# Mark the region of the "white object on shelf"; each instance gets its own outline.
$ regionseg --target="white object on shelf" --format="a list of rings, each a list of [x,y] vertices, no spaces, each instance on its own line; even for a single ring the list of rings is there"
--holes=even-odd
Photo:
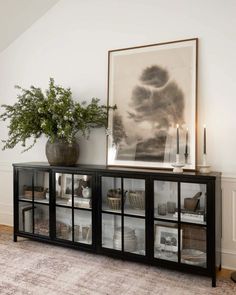
[[[204,222],[204,215],[200,214],[188,213],[181,213],[181,219],[184,220],[184,219],[187,220],[195,221],[200,222]],[[172,216],[176,218],[178,217],[178,212],[177,212]]]
[[[176,162],[172,164],[172,167],[174,167],[173,170],[173,172],[178,173],[183,173],[183,167],[185,166],[184,163],[181,163],[180,160],[179,154],[176,154]]]
[[[205,266],[206,264],[206,253],[196,249],[183,249],[181,253],[181,262],[187,264],[201,266]]]
[[[85,187],[82,186],[82,192],[83,198],[89,199],[90,197],[91,199],[91,188],[87,187],[89,186]]]
[[[202,173],[209,173],[211,172],[210,168],[211,166],[207,164],[207,155],[205,154],[203,154],[203,158],[202,165],[198,165],[199,169],[199,172]]]
[[[87,199],[80,197],[74,197],[74,206],[76,207],[87,208],[91,208],[91,199]],[[70,198],[67,202],[68,205],[72,205],[72,198]]]

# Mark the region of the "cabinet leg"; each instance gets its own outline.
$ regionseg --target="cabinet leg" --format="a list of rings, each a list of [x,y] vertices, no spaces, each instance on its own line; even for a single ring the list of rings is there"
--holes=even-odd
[[[212,278],[212,287],[216,287],[216,276],[215,274]]]
[[[16,242],[17,242],[17,235],[14,234],[13,237],[13,241]]]
[[[219,266],[219,270],[220,272],[222,268],[221,267],[221,263]]]

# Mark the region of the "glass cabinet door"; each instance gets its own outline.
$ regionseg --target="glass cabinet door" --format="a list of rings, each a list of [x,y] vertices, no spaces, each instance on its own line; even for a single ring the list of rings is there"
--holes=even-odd
[[[154,183],[154,217],[157,218],[165,220],[176,221],[178,220],[178,183],[176,182],[155,180]]]
[[[145,180],[143,179],[136,179],[126,178],[123,180],[124,186],[125,197],[124,204],[124,213],[132,215],[145,216],[145,204],[146,200],[145,191]]]
[[[143,219],[131,217],[124,216],[124,226],[123,235],[124,247],[124,251],[141,255],[145,255],[146,254],[145,235],[145,219]]]
[[[206,184],[190,183],[181,183],[180,189],[181,193],[181,221],[191,223],[195,223],[205,225],[206,223],[206,209],[207,211],[206,204],[207,199],[206,190]]]
[[[56,237],[60,239],[72,241],[72,208],[68,208],[56,206]]]
[[[55,197],[56,209],[56,238],[79,243],[86,244],[92,244],[92,200],[93,196],[92,185],[92,175],[76,174],[55,173],[55,185],[56,193]]]
[[[145,229],[145,216],[146,218],[145,209],[146,198],[145,189],[145,179],[138,179],[106,176],[102,176],[101,180],[102,220],[102,247],[126,252],[141,255],[146,255]]]
[[[184,264],[193,265],[206,268],[207,257],[207,236],[206,223],[207,185],[199,183],[176,182],[153,180],[154,192],[154,257],[161,260],[167,260]]]
[[[118,250],[122,250],[122,231],[121,220],[121,216],[113,214],[102,213],[102,247],[107,248]]]
[[[180,241],[179,242],[178,210],[178,182],[168,181],[154,180],[153,184],[154,186],[154,257],[158,259],[171,261],[178,262],[178,249]]]
[[[125,194],[124,190],[122,193],[121,184],[121,178],[113,177],[102,177],[102,210],[105,211],[117,213],[121,213],[122,207],[122,198],[125,198]]]
[[[34,171],[30,169],[26,170],[19,170],[18,173],[18,199],[20,200],[32,202],[33,200],[33,185]]]
[[[49,200],[50,196],[49,187],[49,171],[35,171],[32,169],[20,169],[18,172],[18,211],[19,221],[19,231],[45,236],[49,237]]]
[[[83,210],[76,209],[75,211],[74,209],[74,226],[73,230],[74,238],[73,237],[74,242],[77,242],[85,244],[92,244],[92,212],[87,211]]]
[[[92,183],[91,185],[92,178],[91,176],[85,175],[70,174],[56,173],[56,205],[68,207],[84,208],[88,209],[92,209]]]
[[[169,223],[157,221],[155,221],[154,226],[154,257],[159,259],[172,261],[177,262],[178,262],[178,247],[179,243],[178,232],[178,224],[176,223]]]
[[[181,256],[181,263],[186,264],[207,268],[207,232],[206,228],[207,198],[207,185],[199,183],[180,183],[180,194],[181,208],[180,212],[181,230],[182,239]]]
[[[181,263],[186,264],[197,266],[205,268],[207,267],[207,240],[206,227],[202,226],[183,224],[181,226],[182,243],[181,252]]]

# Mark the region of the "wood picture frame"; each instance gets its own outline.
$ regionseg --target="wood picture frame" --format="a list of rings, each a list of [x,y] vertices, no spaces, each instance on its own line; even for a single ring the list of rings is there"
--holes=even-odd
[[[170,169],[175,161],[176,149],[176,126],[179,125],[180,147],[180,160],[185,163],[185,170],[195,170],[197,161],[196,135],[197,123],[197,66],[198,38],[189,39],[114,50],[108,51],[108,105],[117,105],[117,110],[109,112],[108,123],[107,150],[107,166],[114,166],[135,167],[161,169]]]
[[[178,252],[178,243],[179,245],[178,236],[178,229],[177,227],[173,227],[155,224],[155,246],[160,245],[162,250],[172,251],[174,252]],[[172,245],[170,246],[166,245],[165,241],[167,236],[171,238]],[[182,248],[182,230],[180,230],[180,251]]]

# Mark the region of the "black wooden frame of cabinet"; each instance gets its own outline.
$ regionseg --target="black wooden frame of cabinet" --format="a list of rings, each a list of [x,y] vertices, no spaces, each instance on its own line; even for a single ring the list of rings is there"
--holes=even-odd
[[[99,199],[98,203],[99,203],[98,211],[99,217],[98,216],[99,223],[98,244],[97,242],[98,248],[98,252],[104,254],[114,257],[122,258],[126,258],[130,260],[135,261],[143,262],[150,261],[150,251],[148,251],[150,242],[149,236],[147,230],[145,230],[145,255],[139,255],[124,251],[124,242],[122,238],[122,250],[118,250],[107,248],[102,247],[102,228],[101,224],[102,218],[102,214],[117,215],[121,217],[121,227],[123,228],[124,217],[128,217],[132,218],[143,219],[145,220],[145,229],[149,228],[151,218],[149,207],[148,197],[145,198],[145,216],[141,217],[137,215],[135,215],[124,213],[124,202],[122,202],[122,207],[120,213],[115,213],[107,211],[102,211],[102,190],[101,177],[108,177],[121,178],[121,191],[123,192],[123,180],[132,178],[133,179],[140,179],[145,180],[145,195],[147,196],[149,193],[150,185],[148,184],[149,178],[143,175],[135,175],[128,173],[120,172],[111,172],[102,172],[98,174],[98,179]],[[122,231],[122,235],[123,237],[123,229]],[[122,194],[122,200],[123,198],[123,193]]]
[[[56,173],[67,174],[75,175],[80,174],[91,176],[92,176],[92,191],[96,191],[96,176],[94,172],[87,171],[83,170],[76,170],[72,171],[69,169],[63,168],[65,169],[53,169],[51,179],[52,177],[52,209],[56,209],[54,210],[52,212],[52,219],[53,219],[52,223],[52,227],[51,229],[53,233],[52,240],[55,241],[65,243],[69,245],[73,245],[75,244],[84,249],[87,250],[95,251],[95,247],[96,245],[94,236],[95,238],[97,235],[96,228],[95,224],[97,208],[97,203],[95,198],[92,198],[92,208],[91,210],[87,210],[83,208],[75,208],[73,205],[73,198],[72,201],[72,205],[71,207],[65,206],[58,206],[56,203],[56,195],[55,197],[56,188],[55,177]],[[72,234],[74,231],[74,214],[75,210],[79,210],[84,211],[91,212],[92,224],[92,244],[85,244],[77,242],[75,242],[67,240],[62,240],[57,238],[54,224],[56,224],[56,210],[57,207],[71,209],[72,211]],[[74,177],[72,177],[72,195],[74,195]]]
[[[221,269],[221,234],[222,236],[221,211],[222,200],[221,191],[221,173],[200,174],[193,172],[186,172],[182,174],[174,173],[170,171],[162,171],[143,169],[135,169],[100,166],[101,165],[80,165],[72,167],[60,167],[50,166],[46,163],[34,163],[22,163],[13,165],[14,169],[14,231],[13,238],[16,243],[18,237],[30,238],[35,240],[97,253],[110,256],[115,258],[119,258],[172,269],[207,276],[212,278],[212,286],[216,287],[216,271]],[[207,268],[180,263],[180,247],[178,250],[178,262],[159,259],[154,257],[154,221],[161,221],[161,218],[154,218],[154,180],[176,182],[178,186],[178,211],[180,212],[180,183],[196,183],[205,184],[207,188],[207,205],[206,228],[207,258]],[[141,218],[145,220],[145,238],[146,252],[144,256],[118,250],[106,248],[102,248],[102,188],[101,181],[102,177],[118,177],[122,179],[121,184],[124,178],[145,180],[145,218]],[[55,179],[55,173],[76,174],[84,174],[91,175],[93,180],[92,183],[93,196],[92,201],[92,244],[90,245],[56,238],[56,226],[55,228],[56,212]],[[19,230],[19,201],[18,197],[19,171],[23,170],[32,171],[33,175],[32,185],[34,185],[35,172],[49,172],[50,198],[49,205],[49,225],[50,233],[48,237],[32,233],[24,232]],[[180,221],[180,214],[178,215],[178,220],[173,222],[177,224],[179,229],[182,224],[197,225],[194,223]],[[120,216],[123,219],[125,217],[123,204]],[[134,214],[132,218],[140,218]],[[177,231],[180,239],[180,229]],[[124,248],[123,239],[122,240],[122,249]],[[75,210],[71,208],[72,212]]]

